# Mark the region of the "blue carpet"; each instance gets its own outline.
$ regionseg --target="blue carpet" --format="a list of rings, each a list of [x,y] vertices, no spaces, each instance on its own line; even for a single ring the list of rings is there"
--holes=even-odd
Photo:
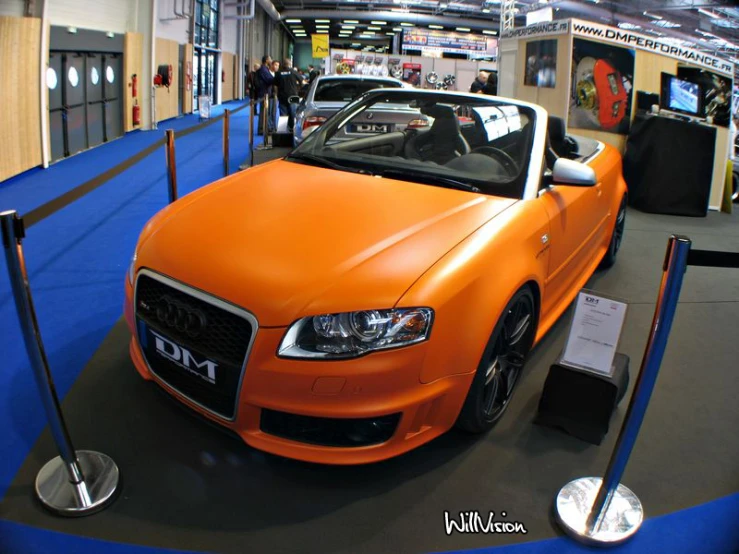
[[[739,554],[739,493],[675,513],[647,520],[635,536],[623,545],[606,550],[613,554],[640,554],[651,553],[690,554]],[[81,554],[103,552],[117,554],[162,554],[178,552],[186,552],[102,541],[36,528],[12,522],[0,520],[0,552],[11,554],[31,554],[53,552],[61,554],[70,553]],[[603,549],[584,547],[564,536],[547,540],[517,544],[503,547],[479,549],[455,552],[469,554],[584,554],[604,551]]]
[[[34,168],[0,183],[0,209],[14,209],[21,213],[25,213],[55,198],[124,161],[145,148],[164,138],[165,129],[174,129],[176,133],[199,124],[199,117],[196,113],[160,122],[156,131],[134,131],[120,138],[54,163],[48,169]],[[245,103],[241,101],[235,101],[212,107],[212,118],[218,117],[226,109],[234,110]],[[239,138],[245,139],[246,131],[242,137],[237,137],[232,129],[231,137],[232,143]],[[212,125],[222,131],[222,123],[218,122]],[[160,162],[164,165],[163,153]],[[243,115],[243,111],[235,115]]]
[[[40,327],[59,395],[62,399],[122,312],[124,278],[139,232],[150,218],[168,202],[163,152],[156,152],[95,190],[28,229],[24,245],[27,267]],[[0,370],[0,494],[1,498],[45,425],[45,418],[24,348],[5,267],[0,269],[0,318],[7,323],[0,335],[0,351],[4,355]],[[21,191],[23,179],[7,187],[0,187],[0,209],[18,209],[20,214],[51,199],[48,183],[65,183],[65,189],[56,189],[58,194],[83,182],[91,175],[79,176],[77,159],[89,158],[98,173],[122,160],[118,149],[125,151],[126,157],[140,150],[142,133],[134,133],[116,141],[56,164],[44,171],[41,185],[28,184],[27,190]],[[222,123],[215,124],[176,140],[178,186],[181,196],[222,177]],[[232,116],[230,162],[232,173],[248,154],[248,109]],[[115,156],[99,156],[115,145]],[[128,142],[136,143],[136,148],[130,148]]]

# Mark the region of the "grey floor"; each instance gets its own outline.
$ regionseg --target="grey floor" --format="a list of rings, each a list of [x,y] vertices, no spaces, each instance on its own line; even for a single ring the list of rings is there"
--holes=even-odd
[[[626,406],[620,406],[604,444],[591,446],[554,430],[532,425],[547,370],[564,344],[568,313],[535,350],[505,419],[488,435],[472,438],[452,432],[405,456],[371,466],[340,468],[301,463],[259,453],[192,417],[136,375],[128,356],[128,330],[119,321],[66,397],[64,407],[77,447],[105,451],[118,462],[124,479],[122,495],[107,511],[82,520],[50,517],[32,498],[32,483],[41,464],[55,454],[47,432],[41,437],[18,474],[0,509],[0,517],[51,529],[105,539],[164,547],[225,552],[424,552],[490,546],[557,536],[550,517],[552,499],[561,486],[576,477],[601,473],[607,462]],[[689,268],[668,349],[642,431],[623,481],[638,494],[651,518],[739,491],[739,388],[737,350],[739,335],[739,270]],[[594,275],[588,287],[626,299],[630,306],[620,350],[631,357],[633,384],[651,323],[667,238],[673,232],[690,236],[696,248],[739,251],[739,216],[713,213],[704,219],[649,215],[629,210],[624,245],[615,268]],[[507,511],[507,519],[525,523],[527,535],[445,535],[443,511]]]

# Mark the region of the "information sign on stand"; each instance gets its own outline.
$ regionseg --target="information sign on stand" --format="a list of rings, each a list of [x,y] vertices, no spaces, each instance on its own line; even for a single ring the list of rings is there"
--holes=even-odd
[[[210,97],[206,95],[201,95],[203,96],[198,96],[199,119],[202,120],[206,119],[210,119],[211,115],[211,101]]]
[[[628,305],[625,302],[590,291],[582,289],[576,300],[574,313],[567,342],[560,363],[575,368],[591,371],[601,375],[612,376],[614,358],[624,323]]]

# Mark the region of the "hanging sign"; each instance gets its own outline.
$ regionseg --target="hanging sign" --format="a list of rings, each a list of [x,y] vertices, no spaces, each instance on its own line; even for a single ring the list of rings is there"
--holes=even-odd
[[[323,58],[329,55],[329,38],[328,34],[311,34],[312,48],[312,58]]]
[[[468,54],[479,53],[484,53],[490,56],[497,56],[497,39],[482,35],[467,33],[457,33],[416,28],[404,30],[402,40],[402,49],[421,50],[425,53],[439,52]]]

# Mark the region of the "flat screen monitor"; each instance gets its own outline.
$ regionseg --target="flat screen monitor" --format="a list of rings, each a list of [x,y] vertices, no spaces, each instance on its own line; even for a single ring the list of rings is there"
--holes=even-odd
[[[678,77],[663,72],[661,76],[661,84],[660,107],[667,110],[696,117],[703,117],[703,94],[701,85],[693,81],[678,78]]]

